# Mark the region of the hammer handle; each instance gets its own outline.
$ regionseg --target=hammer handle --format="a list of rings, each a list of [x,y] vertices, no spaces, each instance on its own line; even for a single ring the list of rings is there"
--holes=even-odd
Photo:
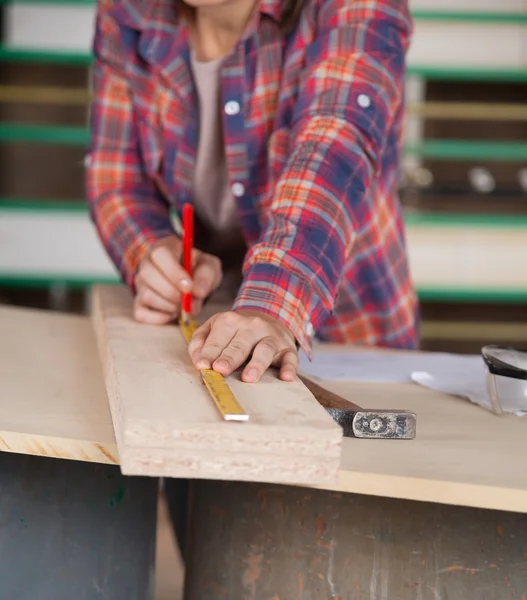
[[[345,437],[377,439],[414,439],[416,434],[416,413],[404,410],[387,410],[365,409],[350,401],[344,399],[307,378],[299,374],[299,378],[318,401],[342,428]]]
[[[322,406],[327,409],[334,409],[354,411],[362,410],[360,406],[350,401],[344,399],[331,391],[326,389],[309,379],[301,375],[297,376],[307,388],[315,397]]]

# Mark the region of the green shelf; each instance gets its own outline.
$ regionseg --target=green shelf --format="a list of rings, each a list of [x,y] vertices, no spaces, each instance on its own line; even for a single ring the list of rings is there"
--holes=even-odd
[[[118,276],[112,277],[97,277],[75,276],[49,273],[47,274],[22,275],[12,274],[0,274],[0,287],[41,288],[45,288],[57,285],[63,285],[73,289],[85,288],[93,285],[102,284],[119,284],[121,282]]]
[[[416,20],[423,21],[443,21],[466,22],[513,23],[523,23],[527,22],[527,14],[515,12],[499,11],[463,11],[421,10],[411,10],[412,17]],[[54,4],[72,6],[96,6],[96,0],[0,0],[0,5],[19,4]]]
[[[506,82],[527,82],[527,69],[513,69],[449,68],[432,67],[424,65],[410,65],[407,69],[407,75],[422,77],[426,79],[437,80]],[[15,49],[0,46],[0,61],[9,62],[20,62],[54,64],[88,67],[93,62],[91,53],[64,51],[37,50],[24,48]]]
[[[428,21],[474,23],[482,23],[501,24],[505,23],[516,24],[527,23],[527,13],[511,12],[506,12],[462,11],[421,10],[420,10],[411,10],[412,17],[416,21]]]
[[[0,123],[0,142],[27,142],[39,144],[42,143],[60,145],[87,145],[89,141],[89,133],[87,128],[83,127],[50,126],[32,125],[26,125],[11,123]]]
[[[502,303],[507,304],[519,304],[527,302],[527,290],[466,289],[466,290],[443,288],[417,288],[417,293],[420,301],[429,302],[475,303],[484,304]]]
[[[417,292],[420,302],[483,303],[521,304],[527,301],[527,290],[515,290],[511,291],[501,290],[475,289],[465,290],[442,288],[417,288]],[[113,277],[95,277],[91,278],[83,276],[77,277],[51,273],[39,275],[0,275],[0,287],[41,288],[47,288],[58,284],[67,286],[72,289],[82,289],[98,284],[120,284],[121,282],[117,275]]]
[[[0,198],[0,212],[5,212],[52,213],[70,214],[83,213],[87,213],[87,205],[85,199],[71,200],[60,200],[45,198],[40,199],[30,198]]]
[[[406,210],[404,214],[405,225],[424,227],[430,226],[472,228],[498,228],[508,228],[512,229],[523,228],[527,229],[527,215],[466,214],[454,214],[410,211]],[[22,198],[0,197],[0,213],[12,211],[34,213],[54,213],[67,214],[88,213],[87,201],[81,198],[61,201],[50,198],[37,199],[33,198]]]
[[[446,68],[412,65],[407,68],[407,75],[420,77],[432,80],[445,80],[475,82],[499,82],[518,83],[527,82],[527,69],[486,69],[476,68],[472,69],[466,68]]]
[[[527,161],[527,142],[505,142],[462,140],[428,140],[417,144],[407,144],[404,150],[406,155],[417,155],[424,158],[441,159],[476,160],[515,161]],[[89,130],[85,127],[29,125],[10,123],[2,123],[0,127],[0,142],[23,142],[39,144],[74,145],[87,145],[89,141]]]
[[[29,49],[22,48],[18,49],[12,48],[0,47],[0,61],[9,62],[49,63],[76,66],[89,66],[92,62],[92,55],[89,53],[65,51],[56,51]]]
[[[480,228],[492,228],[527,229],[527,215],[471,214],[454,214],[423,212],[424,213],[404,211],[404,221],[406,226],[431,227],[441,227]]]
[[[507,23],[527,22],[527,14],[515,12],[499,11],[463,11],[421,10],[411,10],[412,17],[417,20],[476,22]],[[17,4],[55,4],[73,6],[95,6],[96,0],[0,0],[0,5]]]
[[[407,144],[404,149],[405,154],[410,155],[417,155],[424,158],[439,159],[478,160],[507,161],[523,161],[527,160],[527,143],[523,142],[499,142],[480,140],[436,140],[432,139],[416,144]]]
[[[83,5],[94,6],[97,2],[94,0],[0,0],[0,5],[21,4],[54,4],[72,6]]]

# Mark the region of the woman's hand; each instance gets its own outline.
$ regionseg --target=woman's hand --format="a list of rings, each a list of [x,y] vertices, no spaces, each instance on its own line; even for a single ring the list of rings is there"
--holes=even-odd
[[[249,383],[257,382],[271,365],[280,367],[280,378],[285,381],[294,381],[298,366],[298,355],[294,337],[288,329],[277,319],[257,311],[240,310],[216,314],[197,330],[191,340],[188,348],[191,359],[197,369],[212,368],[223,375],[228,375],[242,365],[252,355],[251,359],[242,372],[242,380]]]
[[[177,318],[180,312],[181,292],[192,292],[193,300],[192,308],[193,314],[199,313],[206,297],[219,286],[222,278],[221,261],[216,257],[197,250],[193,250],[193,278],[184,270],[180,263],[182,250],[181,240],[174,235],[160,240],[151,251],[141,262],[135,280],[136,294],[134,302],[134,318],[138,321],[149,324],[165,324]]]

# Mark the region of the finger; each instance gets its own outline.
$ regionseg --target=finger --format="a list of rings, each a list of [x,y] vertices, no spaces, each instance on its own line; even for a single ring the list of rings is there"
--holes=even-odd
[[[252,358],[242,373],[242,381],[249,383],[253,383],[258,382],[264,373],[271,365],[278,353],[278,345],[274,338],[270,336],[269,337],[263,338],[256,346],[253,352]]]
[[[167,301],[171,303],[178,303],[180,298],[180,292],[176,285],[167,279],[157,267],[148,259],[142,266],[138,276],[136,279],[136,286],[139,290],[144,285],[145,285],[153,290]]]
[[[168,323],[173,320],[172,316],[166,313],[153,310],[143,305],[137,305],[134,309],[134,317],[137,321],[145,324],[156,325],[163,325]]]
[[[223,375],[229,375],[244,363],[250,356],[253,349],[260,339],[253,329],[245,329],[237,332],[212,366],[215,370]]]
[[[200,314],[203,308],[204,304],[204,300],[198,299],[200,298],[194,298],[193,296],[192,301],[191,312],[193,316],[196,316]]]
[[[238,328],[237,324],[228,323],[225,319],[216,319],[211,327],[209,334],[199,353],[194,354],[196,367],[199,369],[210,369],[215,361],[231,341],[235,334]]]
[[[193,288],[192,292],[194,297],[201,299],[205,298],[218,286],[221,281],[221,266],[218,260],[213,257],[204,257],[202,261],[197,264],[193,276]]]
[[[197,329],[194,333],[188,345],[188,351],[190,356],[194,363],[196,363],[197,356],[201,350],[211,330],[213,319],[209,319],[209,320]]]
[[[291,382],[295,380],[297,373],[299,362],[298,352],[292,349],[284,352],[282,357],[280,369],[279,376],[281,380]]]
[[[176,315],[179,311],[179,302],[171,302],[167,300],[151,288],[146,285],[142,285],[139,290],[137,296],[138,302],[148,308],[163,312],[172,315]]]
[[[164,277],[167,280],[177,287],[177,289],[183,292],[190,292],[192,286],[191,277],[183,268],[179,262],[179,254],[173,249],[164,245],[160,245],[152,250],[150,257],[152,263]]]

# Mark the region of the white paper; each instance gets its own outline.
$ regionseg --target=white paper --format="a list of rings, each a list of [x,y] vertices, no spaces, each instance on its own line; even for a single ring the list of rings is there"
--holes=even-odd
[[[379,353],[371,352],[343,353],[334,352],[316,354],[311,363],[304,354],[300,358],[300,371],[323,380],[395,383],[413,382],[424,387],[467,399],[490,411],[491,403],[486,387],[484,362],[481,355],[467,355],[443,353]],[[521,416],[527,414],[523,412],[514,414]]]
[[[315,352],[312,363],[303,353],[300,357],[300,370],[308,375],[328,380],[399,383],[412,381],[411,374],[416,371],[427,372],[433,372],[439,369],[443,372],[447,372],[455,367],[456,371],[465,368],[474,370],[474,366],[478,364],[483,378],[483,359],[477,355],[459,355],[443,353],[431,353],[403,352],[399,353],[359,352],[335,352],[318,354]]]

